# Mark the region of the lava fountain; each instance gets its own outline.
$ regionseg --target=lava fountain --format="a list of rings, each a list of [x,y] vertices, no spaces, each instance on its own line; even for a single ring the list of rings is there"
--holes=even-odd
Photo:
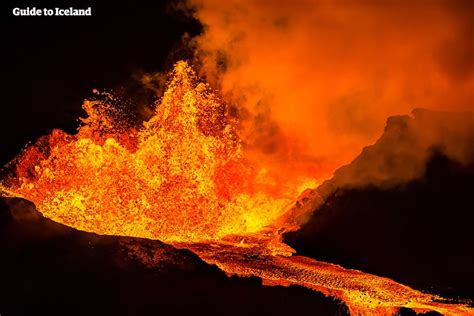
[[[168,86],[152,117],[139,127],[132,126],[113,104],[113,96],[106,101],[89,100],[82,104],[88,115],[75,136],[56,129],[25,149],[9,166],[7,175],[3,179],[0,188],[3,196],[19,197],[32,201],[43,215],[57,222],[82,230],[99,234],[129,236],[160,240],[175,246],[192,250],[208,263],[216,265],[229,274],[261,277],[265,284],[281,285],[298,284],[342,299],[353,313],[390,314],[404,306],[420,310],[435,310],[449,314],[467,314],[474,311],[465,305],[441,303],[439,297],[422,293],[387,279],[298,256],[292,256],[293,250],[281,242],[281,233],[298,228],[298,216],[312,210],[319,201],[315,188],[321,180],[303,175],[281,181],[283,176],[275,170],[251,159],[237,133],[237,119],[229,114],[225,105],[207,84],[198,81],[194,72],[187,62],[177,62],[171,74]]]
[[[265,169],[255,169],[242,155],[242,147],[224,105],[206,84],[197,82],[194,72],[185,62],[178,62],[172,74],[168,88],[156,109],[154,116],[139,129],[131,128],[110,104],[97,101],[86,101],[83,106],[88,114],[76,135],[69,135],[59,130],[55,130],[24,151],[16,161],[15,178],[9,180],[5,191],[32,201],[45,216],[63,224],[83,230],[100,234],[131,236],[162,240],[166,242],[218,240],[227,235],[255,233],[273,224],[288,208],[301,189],[316,185],[315,179],[303,179],[298,183],[279,185]]]

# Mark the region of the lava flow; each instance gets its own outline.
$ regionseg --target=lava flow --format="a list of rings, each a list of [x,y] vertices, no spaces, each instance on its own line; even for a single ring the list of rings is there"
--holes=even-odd
[[[467,314],[474,311],[463,305],[440,303],[436,296],[422,293],[387,279],[298,256],[292,256],[293,250],[281,242],[281,232],[298,229],[298,215],[307,212],[320,202],[316,191],[308,190],[317,186],[318,179],[302,176],[283,182],[276,171],[253,162],[245,154],[243,145],[236,130],[236,118],[229,115],[225,105],[205,83],[198,82],[194,73],[187,63],[178,61],[171,75],[169,84],[152,118],[139,127],[131,126],[112,105],[114,99],[110,96],[108,101],[86,101],[83,106],[88,115],[75,136],[56,130],[25,149],[10,165],[9,173],[3,180],[0,188],[3,195],[31,200],[43,215],[57,222],[82,230],[100,234],[129,236],[160,240],[193,251],[209,264],[215,264],[228,274],[261,277],[265,284],[283,285],[298,284],[342,299],[354,314],[361,313],[390,314],[404,306],[420,310],[435,310],[449,314]]]

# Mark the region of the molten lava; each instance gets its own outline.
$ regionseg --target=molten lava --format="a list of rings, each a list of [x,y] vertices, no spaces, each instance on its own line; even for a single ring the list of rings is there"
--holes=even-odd
[[[278,184],[265,169],[254,169],[242,156],[242,147],[224,105],[206,84],[197,82],[194,72],[185,62],[177,62],[168,87],[152,118],[137,129],[131,127],[110,104],[97,101],[86,101],[83,106],[88,114],[76,135],[68,135],[58,129],[25,150],[17,160],[16,174],[5,191],[34,202],[39,211],[53,220],[78,229],[101,234],[132,236],[161,240],[167,242],[217,240],[227,235],[243,235],[257,232],[273,224],[289,207],[299,193],[308,186],[315,187],[316,181],[303,179],[298,183]]]
[[[438,297],[416,291],[391,280],[298,256],[292,256],[293,250],[281,242],[281,232],[296,229],[298,215],[314,209],[319,200],[316,191],[306,189],[316,187],[318,179],[292,176],[287,182],[273,169],[251,160],[244,154],[245,148],[238,136],[235,121],[228,113],[225,105],[211,90],[207,84],[198,82],[192,69],[184,62],[177,62],[168,86],[151,119],[138,128],[131,125],[112,104],[113,98],[109,95],[109,101],[86,101],[83,106],[88,115],[76,135],[69,135],[59,130],[55,130],[24,150],[10,165],[12,169],[0,186],[3,195],[24,198],[33,202],[41,213],[55,221],[78,229],[100,234],[132,236],[160,240],[195,252],[206,262],[216,265],[229,274],[261,277],[265,284],[278,285],[296,284],[337,297],[345,302],[353,314],[390,314],[404,306],[420,310],[435,310],[450,314],[468,314],[474,312],[471,308],[461,305],[440,303]]]

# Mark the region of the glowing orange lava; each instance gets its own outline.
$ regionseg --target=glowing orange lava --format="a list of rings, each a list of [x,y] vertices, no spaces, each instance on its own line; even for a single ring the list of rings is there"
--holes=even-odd
[[[25,150],[17,160],[16,174],[3,191],[32,201],[43,215],[63,224],[98,234],[121,235],[157,239],[167,242],[217,240],[227,235],[255,233],[275,223],[278,218],[287,211],[298,194],[306,188],[316,186],[315,179],[303,179],[298,183],[278,184],[264,168],[254,169],[242,156],[242,148],[224,104],[206,84],[198,82],[192,69],[184,62],[177,62],[167,89],[152,118],[137,129],[130,127],[109,104],[97,101],[86,101],[83,106],[88,114],[76,135],[68,135],[58,129]]]
[[[321,201],[316,191],[307,189],[317,187],[317,179],[291,176],[291,180],[282,182],[280,175],[246,158],[242,144],[237,135],[233,118],[228,115],[225,104],[211,90],[207,84],[198,82],[194,73],[186,62],[177,62],[168,86],[151,119],[138,128],[131,126],[108,102],[86,101],[83,106],[88,115],[76,135],[69,135],[59,130],[55,130],[24,150],[12,163],[10,173],[0,185],[1,195],[25,198],[33,202],[43,215],[55,221],[81,230],[109,235],[118,235],[157,239],[194,252],[207,262],[216,265],[228,274],[259,277],[268,285],[285,285],[296,284],[337,297],[345,302],[353,314],[392,314],[405,305],[419,311],[434,310],[453,315],[467,315],[473,312],[471,308],[461,305],[440,303],[438,297],[420,292],[387,279],[298,256],[292,256],[293,249],[281,242],[281,232],[298,228],[297,217],[314,209]]]

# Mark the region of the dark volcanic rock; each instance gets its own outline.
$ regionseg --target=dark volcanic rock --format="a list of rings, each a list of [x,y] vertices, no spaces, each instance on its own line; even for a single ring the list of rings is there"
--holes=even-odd
[[[338,170],[333,178],[325,183],[319,190],[326,199],[322,206],[315,211],[310,219],[299,231],[286,234],[285,239],[299,254],[390,278],[418,289],[453,297],[474,298],[474,261],[472,225],[474,221],[473,203],[474,193],[474,160],[471,155],[474,149],[472,115],[438,113],[421,111],[413,118],[403,117],[391,118],[384,134],[375,145],[367,148],[349,165]],[[430,128],[437,128],[442,131],[432,143],[420,142],[419,133]],[[454,122],[457,126],[453,129],[446,121]],[[451,141],[458,148],[446,143]],[[404,168],[408,164],[408,172]]]
[[[371,186],[386,188],[404,184],[415,179],[421,178],[425,173],[428,160],[436,153],[441,153],[449,159],[460,163],[466,166],[474,162],[474,113],[458,113],[438,112],[420,109],[415,109],[412,116],[396,116],[388,118],[384,132],[374,145],[365,147],[359,156],[354,159],[349,165],[343,166],[335,172],[333,178],[323,184],[318,190],[321,195],[326,196],[341,188],[361,188]]]
[[[33,205],[23,200],[1,199],[0,204],[0,314],[5,315],[46,315],[53,314],[74,315],[138,315],[165,314],[180,315],[184,314],[221,315],[286,315],[293,313],[311,312],[316,315],[346,315],[346,308],[342,303],[302,287],[269,287],[261,285],[261,281],[255,278],[228,277],[216,267],[206,264],[191,252],[174,248],[156,241],[114,236],[103,236],[79,231],[53,222],[36,212]]]

